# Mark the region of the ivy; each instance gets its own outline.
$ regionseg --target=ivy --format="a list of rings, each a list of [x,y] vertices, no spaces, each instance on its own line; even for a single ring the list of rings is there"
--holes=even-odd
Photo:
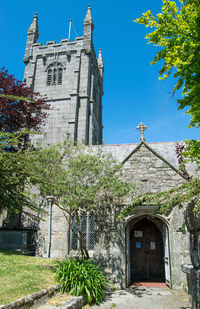
[[[179,208],[183,207],[183,203],[189,202],[193,198],[195,197],[195,204],[194,211],[200,213],[200,179],[194,178],[196,179],[191,179],[185,183],[180,186],[170,190],[159,193],[151,193],[151,192],[140,195],[134,198],[131,204],[127,205],[123,207],[118,217],[118,220],[122,220],[131,215],[136,207],[143,206],[157,206],[157,213],[165,215],[169,215],[173,208],[178,206]]]

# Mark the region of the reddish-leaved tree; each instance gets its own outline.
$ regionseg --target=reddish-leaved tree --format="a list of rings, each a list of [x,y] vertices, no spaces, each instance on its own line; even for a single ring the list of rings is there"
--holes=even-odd
[[[13,132],[22,131],[25,129],[36,131],[39,131],[40,128],[45,118],[46,118],[47,112],[50,108],[49,104],[45,103],[45,98],[40,96],[39,93],[35,92],[23,82],[20,81],[15,78],[14,75],[9,75],[7,70],[5,68],[1,68],[0,71],[0,131],[7,132]]]

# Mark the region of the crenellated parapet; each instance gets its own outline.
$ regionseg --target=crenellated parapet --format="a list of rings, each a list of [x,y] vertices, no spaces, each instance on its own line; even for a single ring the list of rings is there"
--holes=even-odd
[[[91,7],[89,5],[84,22],[84,36],[76,37],[73,42],[68,39],[63,39],[58,43],[54,40],[48,41],[43,45],[37,41],[39,35],[38,28],[38,16],[36,14],[28,31],[28,36],[24,59],[25,65],[24,79],[28,85],[31,85],[34,90],[45,96],[54,109],[54,112],[50,113],[43,131],[43,136],[37,136],[33,137],[34,142],[39,140],[43,143],[54,143],[62,140],[67,133],[74,141],[80,141],[84,140],[86,144],[102,144],[102,106],[103,84],[103,63],[101,51],[97,59],[92,39],[93,33],[93,23],[91,11]]]

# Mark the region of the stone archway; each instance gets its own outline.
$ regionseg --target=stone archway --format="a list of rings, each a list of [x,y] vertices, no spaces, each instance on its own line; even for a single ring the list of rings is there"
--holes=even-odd
[[[126,228],[127,250],[127,286],[132,283],[141,281],[152,282],[166,282],[170,287],[170,265],[168,237],[168,228],[165,222],[160,218],[155,216],[147,215],[141,215],[136,217],[129,221]]]

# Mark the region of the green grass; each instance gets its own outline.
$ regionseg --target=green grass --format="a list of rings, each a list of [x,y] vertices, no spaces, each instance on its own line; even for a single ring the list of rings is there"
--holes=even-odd
[[[22,297],[38,291],[56,284],[54,277],[53,267],[55,263],[55,259],[49,259],[27,256],[8,251],[4,251],[0,250],[0,305],[9,303]]]

